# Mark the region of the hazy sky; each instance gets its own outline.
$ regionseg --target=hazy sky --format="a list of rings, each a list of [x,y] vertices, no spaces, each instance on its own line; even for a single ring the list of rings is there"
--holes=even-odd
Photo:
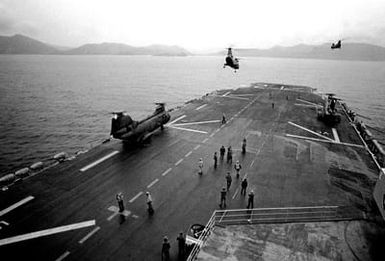
[[[238,48],[249,47],[266,48],[276,45],[292,45],[300,43],[317,44],[344,38],[351,42],[365,42],[385,46],[385,0],[322,0],[318,1],[304,0],[240,0],[236,1],[220,0],[109,0],[0,0],[0,35],[23,34],[52,44],[75,47],[86,43],[117,42],[138,46],[153,44],[179,45],[194,51],[225,47],[231,44]]]

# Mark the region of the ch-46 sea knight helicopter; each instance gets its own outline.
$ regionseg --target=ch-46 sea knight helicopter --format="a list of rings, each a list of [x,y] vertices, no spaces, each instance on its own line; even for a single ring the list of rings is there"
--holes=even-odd
[[[232,52],[232,48],[230,47],[229,46],[227,55],[225,59],[225,63],[223,67],[224,69],[227,65],[228,66],[234,69],[234,71],[235,73],[238,68],[239,70],[239,59],[233,56]]]
[[[111,127],[111,136],[114,138],[123,140],[126,143],[141,143],[150,138],[155,131],[160,128],[162,131],[165,125],[170,119],[170,115],[165,109],[165,103],[156,103],[156,108],[153,114],[140,121],[135,121],[128,115],[124,112],[112,112],[113,115]]]

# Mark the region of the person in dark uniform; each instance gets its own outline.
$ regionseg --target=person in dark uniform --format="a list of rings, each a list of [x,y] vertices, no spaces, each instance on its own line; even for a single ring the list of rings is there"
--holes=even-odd
[[[222,119],[222,124],[226,124],[226,118],[224,113],[223,112]]]
[[[231,146],[228,147],[227,156],[227,163],[233,164],[232,163],[232,150]]]
[[[219,205],[221,208],[224,207],[226,207],[226,194],[227,192],[225,187],[223,187],[220,193],[221,193],[221,201]]]
[[[123,195],[121,192],[117,194],[116,197],[118,204],[119,208],[119,212],[123,212],[125,208],[124,207],[123,199]]]
[[[251,208],[252,210],[254,207],[254,193],[252,189],[248,195],[248,202],[247,209]]]
[[[246,138],[244,138],[242,144],[242,153],[245,154],[246,152]]]
[[[217,152],[215,152],[214,155],[213,160],[214,158],[214,168],[217,168],[217,160],[218,162]]]
[[[178,238],[177,236],[178,246],[178,259],[180,260],[184,260],[185,250],[185,245],[186,241],[184,236],[182,232],[180,232]]]
[[[170,242],[169,244],[168,239],[166,235],[163,240],[162,249],[162,261],[169,261],[170,259]]]
[[[232,178],[230,172],[228,172],[226,176],[227,187],[227,191],[228,191],[230,187],[232,182]]]
[[[241,184],[241,195],[246,195],[246,189],[248,185],[247,179],[245,178],[244,178]]]
[[[222,144],[222,147],[220,149],[220,156],[221,160],[223,160],[225,153],[225,148]]]

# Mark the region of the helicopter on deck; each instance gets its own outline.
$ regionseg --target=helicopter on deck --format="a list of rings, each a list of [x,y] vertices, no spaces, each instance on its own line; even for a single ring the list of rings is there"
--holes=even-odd
[[[336,43],[332,43],[331,48],[332,49],[341,49],[341,40],[340,40]]]
[[[124,112],[112,112],[113,116],[111,126],[111,131],[110,135],[114,138],[123,140],[124,142],[131,143],[141,143],[150,138],[155,131],[159,128],[162,130],[164,129],[164,125],[170,120],[170,115],[165,109],[165,103],[156,103],[156,108],[153,114],[140,121],[135,121],[128,115]]]
[[[225,59],[225,64],[223,66],[224,69],[227,65],[228,66],[234,69],[235,73],[238,68],[239,70],[239,59],[233,56],[232,52],[232,48],[230,47],[229,46],[227,55]]]

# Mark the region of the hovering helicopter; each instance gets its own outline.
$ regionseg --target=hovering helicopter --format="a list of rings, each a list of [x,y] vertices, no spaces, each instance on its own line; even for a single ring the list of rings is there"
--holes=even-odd
[[[238,68],[239,70],[239,59],[235,57],[233,57],[232,50],[231,46],[230,48],[229,46],[227,55],[225,59],[225,63],[223,67],[224,69],[227,65],[228,66],[234,69],[234,71],[235,73]]]
[[[335,44],[336,43],[332,43],[331,48],[332,49],[341,49],[341,40],[340,40]]]
[[[162,131],[165,125],[170,119],[170,115],[165,109],[165,103],[156,103],[156,108],[153,114],[144,119],[139,121],[135,121],[128,115],[124,112],[112,112],[113,115],[111,127],[111,134],[113,138],[120,139],[128,143],[141,143],[148,139],[159,127]]]

